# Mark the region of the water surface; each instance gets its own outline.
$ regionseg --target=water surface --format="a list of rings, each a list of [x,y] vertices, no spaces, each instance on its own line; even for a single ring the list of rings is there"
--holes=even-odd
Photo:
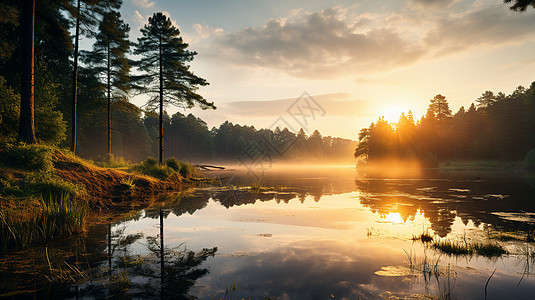
[[[48,284],[35,280],[34,288],[44,295],[66,298],[99,298],[113,296],[132,298],[159,298],[240,299],[250,297],[254,299],[366,299],[403,298],[426,299],[432,297],[459,299],[530,299],[535,288],[532,265],[535,261],[533,244],[518,240],[500,242],[510,254],[495,258],[476,256],[447,256],[412,238],[428,231],[437,240],[442,238],[457,241],[488,241],[497,231],[512,232],[521,237],[532,232],[535,218],[534,191],[530,177],[524,174],[474,173],[443,173],[431,171],[405,178],[381,178],[356,172],[354,168],[338,167],[268,170],[260,174],[235,171],[207,174],[222,179],[222,185],[201,188],[173,202],[138,212],[115,224],[95,226],[85,238],[75,238],[47,250],[57,264],[63,259],[69,263],[92,271],[82,283],[75,285]],[[2,291],[8,291],[11,280],[4,269],[2,277]],[[21,281],[20,289],[31,290],[31,283]],[[250,191],[250,184],[269,188]],[[73,255],[67,249],[77,249]]]

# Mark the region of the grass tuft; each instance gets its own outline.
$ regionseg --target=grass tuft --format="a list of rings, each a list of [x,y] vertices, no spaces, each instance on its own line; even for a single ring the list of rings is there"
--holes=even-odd
[[[508,252],[499,244],[495,243],[478,243],[456,242],[448,240],[443,240],[434,242],[431,246],[435,249],[447,254],[454,255],[471,255],[475,254],[486,257],[498,257]]]
[[[17,207],[0,211],[0,246],[3,248],[18,247],[26,247],[38,241],[46,241],[58,236],[66,236],[82,232],[84,229],[88,206],[85,201],[81,201],[66,194],[59,197],[50,196],[47,200],[41,199],[39,200],[40,207],[36,209],[29,209],[26,207]]]
[[[95,159],[94,164],[100,167],[107,168],[120,168],[127,167],[131,166],[131,163],[120,156],[114,156],[113,154],[109,153],[108,154],[101,156],[99,156]]]

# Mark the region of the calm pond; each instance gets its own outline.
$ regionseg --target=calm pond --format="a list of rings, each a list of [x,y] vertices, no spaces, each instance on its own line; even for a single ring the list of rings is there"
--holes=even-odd
[[[272,170],[248,175],[241,171],[207,172],[208,176],[221,178],[222,186],[200,188],[158,207],[137,212],[119,222],[91,227],[87,235],[6,255],[1,260],[0,293],[6,296],[78,299],[124,298],[209,299],[428,299],[533,299],[534,286],[535,243],[526,242],[528,234],[532,241],[535,217],[535,178],[521,173],[456,172],[446,173],[433,170],[400,178],[381,178],[359,173],[352,167],[327,167]],[[462,244],[477,242],[500,243],[508,254],[490,258],[477,255],[448,255],[414,238],[428,232],[436,241],[447,240]],[[64,284],[73,280],[80,281],[77,285]]]

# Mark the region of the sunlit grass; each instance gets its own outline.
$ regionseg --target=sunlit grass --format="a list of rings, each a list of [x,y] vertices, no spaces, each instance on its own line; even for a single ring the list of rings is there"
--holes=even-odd
[[[478,242],[457,242],[445,239],[447,240],[436,241],[432,243],[431,247],[443,253],[451,255],[471,255],[476,254],[481,256],[490,257],[498,257],[508,252],[500,244],[491,242],[486,243]]]
[[[0,246],[3,248],[16,247],[27,247],[34,243],[49,240],[55,237],[66,236],[82,232],[84,229],[88,206],[86,202],[72,197],[67,194],[57,197],[50,196],[47,200],[40,199],[40,209],[35,208],[31,209],[23,207],[17,207],[9,209],[0,210]]]
[[[94,160],[94,164],[100,167],[107,168],[122,168],[131,166],[131,163],[120,156],[114,156],[113,154],[109,153],[103,156],[99,156]]]

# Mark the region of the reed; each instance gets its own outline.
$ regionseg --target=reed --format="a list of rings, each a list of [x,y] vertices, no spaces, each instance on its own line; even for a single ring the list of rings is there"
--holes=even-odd
[[[37,211],[25,209],[15,210],[6,210],[0,211],[0,246],[3,248],[18,247],[27,247],[34,243],[47,241],[55,237],[66,236],[82,232],[84,228],[88,207],[85,201],[79,201],[66,193],[59,197],[49,196],[47,200],[40,199],[41,209]]]

